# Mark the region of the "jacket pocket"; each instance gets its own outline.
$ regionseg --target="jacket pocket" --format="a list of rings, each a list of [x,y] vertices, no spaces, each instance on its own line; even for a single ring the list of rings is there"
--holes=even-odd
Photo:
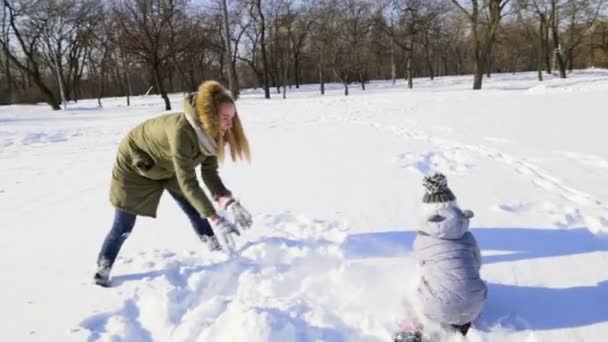
[[[154,160],[146,153],[142,151],[138,150],[132,150],[132,156],[131,160],[132,162],[132,166],[136,168],[139,172],[146,172],[152,169],[155,164]]]
[[[149,154],[140,150],[133,150],[131,157],[131,164],[134,169],[141,175],[147,178],[155,180],[160,180],[170,178],[173,176],[172,170],[168,170],[161,167],[158,164]]]

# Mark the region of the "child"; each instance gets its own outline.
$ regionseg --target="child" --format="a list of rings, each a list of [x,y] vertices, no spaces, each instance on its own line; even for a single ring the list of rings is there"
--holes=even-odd
[[[473,212],[469,210],[462,211],[457,205],[455,196],[448,187],[446,177],[442,174],[436,173],[424,178],[423,184],[426,190],[422,202],[423,222],[414,242],[414,252],[418,262],[422,269],[422,277],[417,291],[422,312],[427,318],[444,326],[451,326],[465,335],[472,322],[480,313],[485,303],[487,292],[486,284],[480,279],[479,271],[481,264],[480,251],[473,234],[468,231],[469,219],[473,217]],[[396,337],[395,341],[416,341],[420,334],[415,328],[403,331]]]

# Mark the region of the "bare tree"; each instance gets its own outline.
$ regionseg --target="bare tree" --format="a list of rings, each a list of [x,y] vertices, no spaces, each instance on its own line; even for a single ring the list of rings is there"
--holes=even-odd
[[[61,101],[65,109],[67,105],[66,92],[66,83],[62,57],[65,53],[67,39],[77,30],[77,26],[72,24],[71,10],[75,4],[70,1],[62,2],[56,2],[52,1],[46,3],[44,7],[43,17],[41,19],[44,44],[42,44],[42,49],[46,55],[50,67],[53,71],[55,75],[60,94]]]
[[[44,2],[27,2],[3,0],[3,5],[8,26],[7,34],[0,37],[0,43],[8,59],[18,68],[27,74],[42,93],[47,102],[55,110],[61,109],[59,102],[54,94],[44,80],[44,65],[45,61],[41,52],[45,31]],[[15,42],[10,41],[14,38]]]
[[[325,94],[325,83],[328,78],[326,69],[329,61],[332,47],[337,29],[336,24],[337,10],[334,2],[324,2],[320,1],[313,4],[312,14],[315,19],[311,25],[310,39],[311,43],[310,47],[310,51],[316,63],[319,87],[321,96]]]
[[[608,67],[608,19],[604,19],[596,23],[591,31],[590,40],[589,44],[593,54],[597,49],[603,57]]]
[[[470,23],[473,37],[474,69],[474,82],[473,89],[477,90],[482,88],[482,81],[485,68],[494,43],[497,29],[501,19],[503,18],[505,8],[510,0],[480,0],[471,0],[470,6],[463,5],[459,0],[451,0],[454,5],[467,17]]]
[[[222,12],[223,22],[223,34],[224,42],[226,50],[226,55],[228,67],[228,71],[229,87],[232,95],[235,100],[238,96],[239,91],[238,88],[238,82],[236,76],[236,64],[233,58],[231,43],[231,32],[229,22],[229,14],[228,9],[227,0],[220,0]]]
[[[181,63],[187,63],[187,75],[184,76],[190,89],[194,90],[201,80],[205,78],[204,74],[207,68],[214,68],[215,60],[219,65],[219,79],[229,83],[229,77],[226,77],[225,72],[230,65],[230,58],[228,58],[225,39],[223,17],[221,7],[218,2],[216,9],[200,11],[194,18],[195,24],[191,30],[189,44],[198,48],[194,49],[187,49],[178,55],[183,57]],[[236,64],[236,56],[238,53],[238,44],[235,44],[233,37],[230,37],[231,45],[235,47],[232,53],[232,63]],[[237,14],[233,14],[229,12],[228,17],[235,20],[240,16]],[[235,31],[232,19],[229,23],[231,35]],[[237,73],[235,77],[236,84],[239,84]],[[199,75],[194,74],[198,71]]]
[[[310,34],[311,28],[314,22],[314,18],[311,7],[307,8],[302,6],[296,10],[297,14],[293,24],[294,28],[289,31],[289,35],[292,51],[293,71],[295,87],[298,88],[302,82],[301,77],[301,61],[305,42]]]
[[[374,59],[372,63],[375,65],[376,71],[375,78],[382,78],[385,73],[387,60],[390,64],[390,77],[394,86],[396,84],[397,74],[397,48],[393,38],[392,39],[389,33],[393,31],[395,17],[385,14],[387,5],[386,3],[380,3],[374,10],[372,17],[372,28],[370,34],[370,48],[374,53]]]
[[[531,32],[536,32],[531,36],[536,42],[536,51],[537,61],[536,66],[539,81],[543,81],[543,69],[545,66],[547,73],[551,74],[551,66],[549,58],[548,49],[549,38],[548,34],[549,30],[548,23],[548,2],[544,0],[519,0],[515,3],[518,16],[519,23],[526,27],[527,30]],[[535,18],[538,23],[535,24],[531,19]]]
[[[283,47],[286,40],[285,33],[292,22],[289,15],[290,5],[289,1],[277,0],[275,1],[271,0],[266,3],[269,10],[266,16],[268,24],[266,38],[267,43],[266,48],[269,68],[268,72],[271,84],[271,86],[276,87],[277,94],[281,94],[282,76],[282,72],[283,58],[289,58],[283,55],[289,54],[288,48]]]
[[[264,74],[262,69],[259,65],[259,56],[258,52],[259,50],[260,33],[256,24],[254,24],[254,20],[250,16],[248,21],[239,23],[241,32],[243,33],[245,39],[242,43],[242,47],[237,55],[238,59],[246,63],[251,69],[256,77],[258,86],[264,87]],[[250,5],[248,9],[252,9]]]
[[[263,71],[262,69],[264,92],[265,90],[265,98],[270,99],[269,78],[269,73],[267,53],[266,46],[266,19],[263,12],[262,4],[262,0],[251,0],[250,7],[250,14],[253,19],[259,33],[259,40],[262,63]]]
[[[12,68],[9,55],[7,49],[3,49],[0,58],[0,67],[2,72],[6,78],[6,82],[2,82],[6,85],[7,98],[5,99],[0,98],[0,102],[5,101],[8,103],[12,103],[14,99],[15,83],[13,77]],[[4,5],[1,7],[2,19],[0,23],[0,33],[2,41],[10,42],[10,28],[8,22],[8,11]]]
[[[270,33],[272,45],[269,49],[271,51],[271,62],[274,66],[273,76],[274,84],[277,88],[277,93],[281,93],[282,88],[283,98],[286,98],[286,91],[289,81],[289,76],[291,69],[291,62],[293,58],[293,46],[291,37],[293,33],[295,18],[297,17],[292,8],[292,0],[280,0],[273,4],[274,10],[271,19],[272,24]]]
[[[407,56],[406,61],[406,70],[409,88],[413,88],[413,68],[414,58],[417,53],[417,45],[420,44],[424,47],[425,60],[432,78],[434,72],[431,63],[429,36],[433,26],[441,13],[446,10],[442,7],[441,2],[417,0],[392,0],[390,3],[392,13],[391,22],[395,21],[397,23],[388,27],[388,31],[393,40],[393,43],[397,45],[406,52]]]
[[[559,5],[558,0],[550,0],[550,24],[553,43],[554,50],[553,51],[553,57],[557,64],[558,69],[559,67],[560,78],[566,78],[565,64],[564,59],[562,53],[562,48],[560,44],[559,17]]]
[[[550,75],[552,71],[551,58],[549,51],[550,36],[549,38],[550,24],[553,20],[551,13],[551,7],[550,0],[519,0],[517,3],[520,11],[525,11],[533,13],[536,17],[538,22],[537,38],[538,46],[537,51],[538,55],[539,65],[544,64],[545,71]],[[542,73],[539,73],[539,80],[542,80]]]
[[[188,47],[189,32],[191,28],[190,21],[186,16],[186,0],[125,0],[116,4],[115,14],[120,25],[120,40],[126,52],[136,57],[150,68],[155,87],[165,101],[165,110],[171,110],[171,104],[163,81],[168,76],[166,72],[168,64],[175,55]]]
[[[352,54],[353,60],[351,63],[346,63],[345,66],[351,66],[353,71],[357,76],[363,90],[365,90],[365,78],[366,70],[364,60],[364,55],[368,41],[368,36],[372,27],[372,12],[371,3],[366,0],[346,0],[341,2],[338,8],[340,16],[340,21],[342,28],[338,31],[340,34],[339,38],[347,44],[341,47],[342,54]],[[349,72],[347,69],[339,68],[344,72]]]
[[[584,38],[598,18],[606,2],[605,0],[568,0],[563,5],[563,15],[567,20],[567,25],[565,31],[564,39],[562,43],[564,46],[565,62],[569,70],[572,71],[574,63],[575,49],[582,43]]]

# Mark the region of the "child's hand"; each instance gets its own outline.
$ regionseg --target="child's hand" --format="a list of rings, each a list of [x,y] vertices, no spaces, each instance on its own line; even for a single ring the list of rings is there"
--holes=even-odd
[[[473,211],[466,209],[468,210],[463,210],[462,212],[464,216],[468,219],[470,219],[475,216],[474,215]]]

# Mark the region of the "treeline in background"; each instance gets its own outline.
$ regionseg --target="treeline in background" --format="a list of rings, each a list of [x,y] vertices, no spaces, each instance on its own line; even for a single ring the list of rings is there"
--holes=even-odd
[[[319,84],[319,92],[324,94],[326,82],[343,83],[345,95],[353,85],[364,89],[369,80],[406,78],[410,87],[415,87],[414,78],[474,74],[472,88],[481,90],[484,78],[496,72],[537,71],[539,82],[551,74],[566,78],[571,70],[590,67],[608,67],[608,20],[605,0],[211,0],[202,1],[172,0],[0,0],[0,104],[47,102],[54,109],[61,109],[63,104],[86,98],[98,98],[101,106],[103,97],[123,96],[129,104],[130,97],[143,94],[158,94],[164,99],[166,110],[172,109],[168,93],[193,91],[203,79],[216,79],[228,85],[236,98],[242,88],[262,88],[266,97],[287,95],[287,89],[310,83]]]

